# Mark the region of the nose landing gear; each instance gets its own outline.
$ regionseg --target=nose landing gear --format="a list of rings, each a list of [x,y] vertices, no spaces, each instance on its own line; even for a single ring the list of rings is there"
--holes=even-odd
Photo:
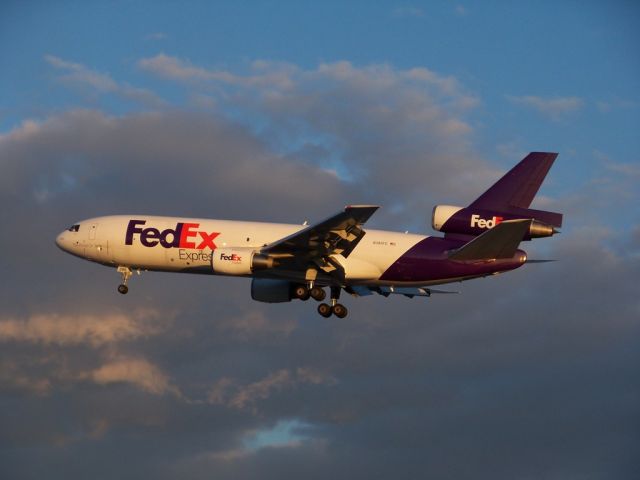
[[[117,272],[122,274],[122,284],[119,285],[117,289],[119,293],[123,294],[123,295],[128,293],[128,288],[127,284],[129,279],[132,275],[132,272],[130,268],[125,266],[118,266]]]

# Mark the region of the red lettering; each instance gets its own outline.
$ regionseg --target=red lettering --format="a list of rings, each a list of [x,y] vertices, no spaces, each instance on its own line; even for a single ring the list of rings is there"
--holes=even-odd
[[[197,233],[202,237],[202,241],[197,247],[197,249],[211,248],[209,249],[214,250],[217,248],[213,240],[221,233],[215,232],[211,233],[201,232]]]
[[[182,248],[195,248],[195,243],[187,240],[190,237],[195,237],[198,233],[190,229],[195,229],[199,227],[199,223],[184,223],[181,233],[179,246]]]

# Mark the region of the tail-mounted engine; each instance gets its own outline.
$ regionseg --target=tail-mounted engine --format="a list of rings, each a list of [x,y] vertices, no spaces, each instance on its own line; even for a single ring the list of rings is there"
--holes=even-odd
[[[212,252],[212,268],[215,273],[230,275],[248,275],[256,271],[268,269],[274,267],[274,259],[251,248],[239,248],[218,248]]]
[[[434,229],[445,233],[477,236],[494,227],[505,220],[523,219],[530,218],[532,221],[524,240],[535,238],[548,237],[558,233],[555,227],[560,227],[562,222],[562,215],[551,212],[520,208],[515,208],[501,212],[490,210],[444,205],[438,205],[433,208],[432,225]]]

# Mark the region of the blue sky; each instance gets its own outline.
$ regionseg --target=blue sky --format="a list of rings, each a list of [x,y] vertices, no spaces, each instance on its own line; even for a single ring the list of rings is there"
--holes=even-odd
[[[40,1],[3,3],[0,7],[0,199],[0,264],[5,276],[0,299],[0,478],[283,478],[635,478],[640,430],[640,306],[636,281],[640,272],[640,32],[640,7],[633,1],[593,2],[301,2]],[[367,225],[429,234],[433,204],[467,204],[531,150],[560,152],[533,206],[565,213],[562,234],[524,245],[531,258],[555,258],[558,262],[527,266],[507,275],[461,284],[462,294],[420,300],[372,298],[344,299],[351,312],[347,321],[321,321],[309,304],[262,305],[251,301],[245,279],[149,273],[134,277],[125,298],[114,290],[120,278],[111,270],[71,258],[56,249],[52,239],[72,222],[99,215],[131,213],[292,222],[322,219],[346,204],[369,203],[383,205]]]
[[[172,2],[31,2],[28,7],[17,2],[3,6],[0,86],[4,92],[0,125],[6,132],[27,118],[40,118],[87,102],[115,114],[146,108],[112,96],[80,96],[55,80],[60,74],[44,58],[49,54],[109,76],[116,82],[151,90],[177,108],[185,104],[184,89],[139,69],[138,61],[163,53],[205,68],[242,72],[254,60],[286,61],[304,69],[314,69],[318,64],[347,60],[355,65],[388,64],[400,70],[423,66],[443,76],[454,77],[479,103],[469,117],[474,126],[474,147],[483,157],[496,159],[505,168],[513,159],[496,157],[497,146],[514,145],[521,151],[535,149],[560,151],[564,159],[555,166],[570,178],[586,180],[603,154],[618,163],[635,163],[640,142],[636,133],[639,100],[638,9],[634,2],[570,2],[526,4],[519,2],[434,2],[407,4],[388,2],[236,2],[189,2],[181,8]]]

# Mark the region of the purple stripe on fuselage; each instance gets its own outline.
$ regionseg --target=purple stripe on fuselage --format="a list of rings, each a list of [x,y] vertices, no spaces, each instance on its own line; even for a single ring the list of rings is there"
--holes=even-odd
[[[448,279],[483,276],[498,272],[512,270],[522,265],[525,254],[523,250],[518,250],[512,259],[504,259],[489,261],[460,262],[448,260],[448,252],[462,246],[465,242],[436,237],[427,237],[415,245],[393,263],[383,274],[379,279],[383,281],[400,282],[431,282],[441,280],[445,283]]]

